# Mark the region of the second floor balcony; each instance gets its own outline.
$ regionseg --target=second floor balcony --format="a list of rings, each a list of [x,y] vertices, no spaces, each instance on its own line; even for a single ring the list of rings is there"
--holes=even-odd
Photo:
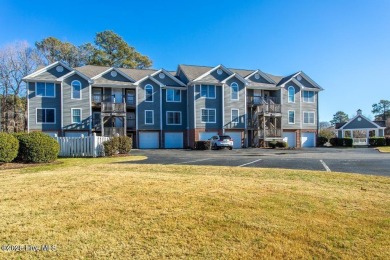
[[[115,95],[107,95],[97,94],[93,94],[92,97],[92,105],[96,107],[102,106],[103,104],[104,103],[109,104],[107,103],[120,104],[124,104],[124,107],[135,107],[136,105],[136,98],[134,94],[129,94],[125,95],[121,98],[115,98]]]

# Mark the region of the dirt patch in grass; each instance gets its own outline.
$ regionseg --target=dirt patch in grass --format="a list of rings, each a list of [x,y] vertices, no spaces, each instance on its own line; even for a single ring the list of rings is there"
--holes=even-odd
[[[15,169],[6,170],[7,174],[0,174],[0,240],[3,244],[26,245],[56,245],[56,251],[46,252],[0,252],[0,258],[44,259],[49,258],[68,259],[79,258],[113,259],[149,258],[204,258],[213,259],[244,258],[248,259],[263,258],[374,258],[389,259],[390,248],[390,178],[373,176],[292,170],[220,167],[125,164],[130,158],[102,158],[97,160],[75,159],[62,159],[63,164],[58,168]]]

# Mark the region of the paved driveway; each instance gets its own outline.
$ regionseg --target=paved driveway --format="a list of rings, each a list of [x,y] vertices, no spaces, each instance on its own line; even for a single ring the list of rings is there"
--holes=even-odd
[[[194,151],[188,150],[133,150],[131,153],[135,155],[144,155],[148,157],[148,160],[128,163],[155,164],[161,164],[168,165],[172,164],[195,165],[212,165],[238,167],[278,168],[311,170],[368,174],[390,176],[390,154],[381,153],[371,148],[351,148],[347,149],[331,148],[315,148],[291,150],[263,149],[248,148],[250,149],[222,150]]]

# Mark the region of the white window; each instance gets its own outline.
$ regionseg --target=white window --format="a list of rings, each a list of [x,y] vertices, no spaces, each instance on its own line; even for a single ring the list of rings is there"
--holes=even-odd
[[[145,124],[148,125],[153,125],[154,123],[154,111],[152,110],[145,110]]]
[[[71,109],[72,113],[72,123],[75,124],[81,123],[82,116],[81,111],[81,109],[79,108],[73,108]]]
[[[288,89],[288,102],[291,103],[295,103],[295,88],[293,86],[289,86]]]
[[[201,109],[201,119],[202,123],[216,123],[216,110],[214,109]]]
[[[315,122],[314,116],[315,118],[315,113],[313,112],[305,112],[303,113],[304,115],[304,123],[307,124],[314,124]]]
[[[295,124],[295,111],[291,110],[289,110],[288,113],[288,123],[291,124]]]
[[[166,92],[166,101],[169,102],[181,102],[181,90],[173,89],[167,89]]]
[[[314,103],[314,91],[304,91],[302,92],[303,98],[303,102]]]
[[[215,86],[213,85],[201,85],[201,97],[203,97],[211,99],[215,99],[216,97],[216,93]]]
[[[81,82],[76,80],[74,80],[73,82],[72,80],[71,87],[71,98],[74,99],[81,99]]]
[[[149,84],[145,86],[145,101],[148,102],[153,102],[153,86]]]
[[[239,88],[237,83],[233,82],[231,85],[231,100],[238,100],[239,98]]]
[[[55,109],[53,108],[45,108],[43,109],[36,109],[36,123],[45,124],[55,124],[56,120],[55,119]]]
[[[38,82],[36,84],[36,96],[41,97],[55,97],[55,85],[54,83],[50,83]]]
[[[167,111],[166,114],[166,124],[169,125],[181,125],[181,112],[179,111]]]
[[[235,124],[239,123],[239,110],[237,109],[232,109],[231,112],[231,122],[233,123],[237,123]]]

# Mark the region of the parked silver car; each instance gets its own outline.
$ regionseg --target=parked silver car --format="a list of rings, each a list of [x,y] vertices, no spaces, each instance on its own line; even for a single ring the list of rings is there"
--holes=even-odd
[[[214,149],[218,150],[219,148],[223,148],[227,147],[230,150],[234,149],[233,148],[233,140],[230,136],[226,135],[216,135],[218,136],[214,136],[209,139],[210,140],[212,149]]]

